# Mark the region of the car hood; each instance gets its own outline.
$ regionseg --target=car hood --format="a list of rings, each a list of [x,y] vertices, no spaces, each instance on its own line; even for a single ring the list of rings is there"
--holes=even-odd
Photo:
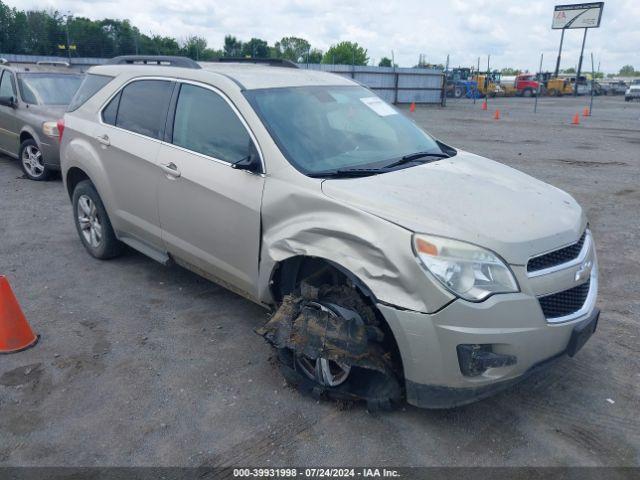
[[[459,151],[454,157],[378,175],[360,178],[325,180],[322,184],[323,193],[333,199],[346,203],[415,232],[428,233],[467,241],[493,250],[511,264],[524,266],[530,257],[577,241],[586,223],[582,209],[570,195],[563,191],[507,166],[467,152]]]

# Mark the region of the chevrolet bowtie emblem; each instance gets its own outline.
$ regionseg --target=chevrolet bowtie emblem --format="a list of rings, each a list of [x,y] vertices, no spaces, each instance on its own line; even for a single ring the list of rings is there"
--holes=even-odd
[[[579,269],[576,271],[575,278],[575,282],[579,282],[590,277],[591,272],[593,267],[593,261],[589,260],[581,264]]]

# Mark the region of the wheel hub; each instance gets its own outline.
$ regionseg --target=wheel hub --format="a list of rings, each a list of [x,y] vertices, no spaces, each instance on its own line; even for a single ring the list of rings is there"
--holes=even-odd
[[[320,357],[315,359],[302,355],[295,356],[295,366],[306,376],[310,379],[315,381],[321,385],[329,387],[335,387],[341,385],[348,379],[351,369],[350,365]],[[330,309],[318,303],[310,302],[306,307],[317,309],[328,313],[330,316],[337,317],[337,314]]]
[[[30,175],[34,177],[38,177],[42,175],[45,169],[43,162],[42,155],[41,151],[37,147],[30,145],[24,149],[22,157],[22,161],[25,168]]]
[[[78,200],[77,205],[77,217],[82,235],[85,240],[91,247],[96,248],[99,246],[102,240],[102,227],[96,206],[92,199],[86,195],[81,195]]]

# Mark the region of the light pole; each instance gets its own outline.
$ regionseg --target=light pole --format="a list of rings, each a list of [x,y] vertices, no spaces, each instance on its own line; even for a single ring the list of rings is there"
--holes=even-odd
[[[67,11],[67,14],[65,15],[66,25],[66,46],[69,62],[71,58],[70,52],[71,48],[69,30],[69,20],[72,15],[70,11]]]

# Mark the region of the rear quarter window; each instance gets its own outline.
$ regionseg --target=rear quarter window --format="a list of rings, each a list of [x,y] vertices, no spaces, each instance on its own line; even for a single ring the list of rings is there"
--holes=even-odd
[[[113,79],[113,77],[103,75],[91,74],[86,74],[79,88],[68,106],[67,111],[70,112],[75,111]]]

